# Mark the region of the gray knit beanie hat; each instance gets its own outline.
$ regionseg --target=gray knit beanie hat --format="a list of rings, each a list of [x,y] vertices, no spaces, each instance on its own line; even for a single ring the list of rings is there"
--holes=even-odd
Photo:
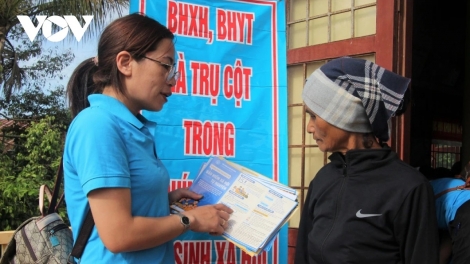
[[[308,78],[304,86],[302,97],[306,106],[317,115],[332,125],[350,132],[367,133],[372,132],[382,142],[388,141],[390,137],[390,120],[403,102],[403,98],[409,83],[410,79],[398,75],[376,64],[366,60],[347,57],[343,57],[330,61],[312,73]]]

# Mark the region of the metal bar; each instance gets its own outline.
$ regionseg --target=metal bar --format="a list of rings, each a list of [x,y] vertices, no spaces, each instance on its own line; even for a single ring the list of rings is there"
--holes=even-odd
[[[328,18],[327,26],[328,30],[328,36],[327,41],[328,43],[331,42],[331,0],[329,0],[328,3],[328,14],[327,12]]]
[[[306,21],[305,19],[306,27],[306,39],[305,37],[306,46],[310,45],[309,44],[309,40],[310,24],[308,19],[309,15],[310,7],[310,1],[306,0]]]
[[[351,10],[350,8],[351,16],[351,21],[350,25],[351,29],[350,33],[351,33],[350,37],[353,38],[354,38],[354,26],[355,22],[354,24],[355,13],[354,2],[356,1],[352,0],[351,1]]]
[[[307,148],[318,147],[318,145],[313,144],[315,145],[308,144],[310,145],[303,144],[301,145],[289,145],[289,148]]]
[[[305,197],[305,168],[305,147],[301,147],[301,188],[300,193],[301,191],[300,209],[303,210],[303,208]],[[306,114],[305,107],[306,106],[302,105],[302,137],[301,141],[302,145],[305,145],[305,141],[306,135],[305,137],[306,129]],[[307,65],[305,63],[303,66],[303,79],[307,79],[306,78]]]

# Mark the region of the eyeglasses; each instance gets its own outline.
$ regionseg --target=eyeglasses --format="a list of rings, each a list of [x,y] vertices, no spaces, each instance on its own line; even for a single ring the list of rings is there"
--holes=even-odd
[[[157,63],[164,67],[165,69],[169,71],[168,75],[166,80],[169,81],[174,78],[176,82],[178,80],[180,76],[180,72],[177,72],[176,69],[176,63],[172,64],[174,65],[167,64],[157,60],[144,56],[142,57]]]

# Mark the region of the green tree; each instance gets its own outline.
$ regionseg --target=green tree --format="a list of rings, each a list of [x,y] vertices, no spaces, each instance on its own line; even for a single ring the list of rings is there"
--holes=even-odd
[[[110,14],[120,13],[129,5],[127,0],[0,0],[0,119],[11,120],[14,124],[0,130],[0,185],[0,230],[14,229],[23,221],[30,217],[38,214],[38,193],[40,185],[45,184],[52,186],[61,157],[65,133],[70,121],[70,116],[66,104],[63,86],[52,88],[49,80],[56,81],[64,79],[62,71],[75,58],[70,49],[60,52],[58,47],[43,49],[44,37],[40,33],[33,42],[29,40],[17,18],[18,15],[28,15],[37,26],[36,15],[52,16],[75,15],[79,20],[81,15],[93,15],[92,23],[82,39],[83,43],[95,34],[99,33]],[[76,41],[72,34],[68,34],[69,41]],[[61,214],[65,216],[63,209]]]
[[[31,87],[12,95],[9,102],[0,97],[0,118],[11,121],[11,125],[3,127],[0,131],[0,137],[2,140],[3,150],[0,154],[7,155],[14,157],[27,151],[25,147],[27,137],[25,136],[26,130],[31,124],[31,122],[37,122],[44,118],[50,117],[54,117],[51,123],[57,128],[61,134],[65,134],[67,128],[71,119],[70,114],[65,101],[64,91],[62,85],[49,91],[45,91],[40,86],[41,82],[34,82],[36,86]],[[0,163],[0,167],[4,165]]]
[[[25,220],[32,216],[39,215],[38,204],[38,192],[39,188],[42,184],[46,184],[52,188],[58,167],[59,167],[63,144],[63,128],[55,122],[53,117],[46,117],[37,122],[32,122],[23,135],[26,140],[24,146],[25,151],[18,153],[18,155],[0,155],[0,189],[4,192],[0,197],[0,230],[7,230],[14,229],[18,226]],[[62,210],[62,215],[65,216],[65,210]]]
[[[35,82],[33,86],[24,88],[24,90],[13,94],[8,102],[6,99],[0,97],[0,115],[7,119],[18,120],[38,120],[48,116],[55,116],[55,123],[59,123],[64,126],[67,126],[71,119],[65,99],[64,86],[59,86],[55,88],[46,90],[41,87],[42,82]]]
[[[99,33],[107,18],[112,14],[116,13],[120,14],[129,4],[129,0],[2,0],[0,3],[0,88],[3,92],[5,100],[9,100],[13,90],[23,88],[23,80],[33,75],[35,71],[28,66],[22,65],[22,62],[27,62],[42,54],[41,44],[44,39],[39,33],[36,41],[31,43],[21,27],[17,15],[28,15],[34,22],[37,15],[44,15],[49,16],[56,15],[60,16],[73,14],[77,16],[86,15],[94,15],[90,29],[85,32],[84,39],[88,38]],[[22,50],[27,50],[30,52],[25,54],[18,51],[18,46],[28,46],[28,48]],[[44,72],[48,75],[53,75],[62,69],[51,68],[52,72]],[[69,34],[70,39],[74,37]],[[57,66],[63,65],[59,63]]]
[[[9,101],[0,98],[0,116],[9,121],[13,121],[11,125],[0,130],[0,137],[3,141],[0,145],[0,188],[2,192],[0,199],[0,230],[14,229],[23,221],[32,216],[38,215],[38,192],[40,185],[46,184],[52,188],[62,152],[66,129],[70,122],[70,116],[65,100],[64,92],[62,86],[46,91],[42,87],[44,81],[31,82],[22,92],[13,93]],[[61,210],[62,215],[65,216],[65,210]]]

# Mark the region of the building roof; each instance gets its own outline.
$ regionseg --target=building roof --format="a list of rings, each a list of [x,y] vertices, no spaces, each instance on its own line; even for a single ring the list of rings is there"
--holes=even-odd
[[[24,129],[29,126],[29,122],[25,121],[21,121],[9,119],[0,119],[0,144],[3,145],[3,153],[4,153],[14,148],[15,144],[14,140],[16,139],[14,138],[20,136],[18,135],[12,135],[8,133],[9,129],[9,128],[13,128],[16,124],[20,129]]]

